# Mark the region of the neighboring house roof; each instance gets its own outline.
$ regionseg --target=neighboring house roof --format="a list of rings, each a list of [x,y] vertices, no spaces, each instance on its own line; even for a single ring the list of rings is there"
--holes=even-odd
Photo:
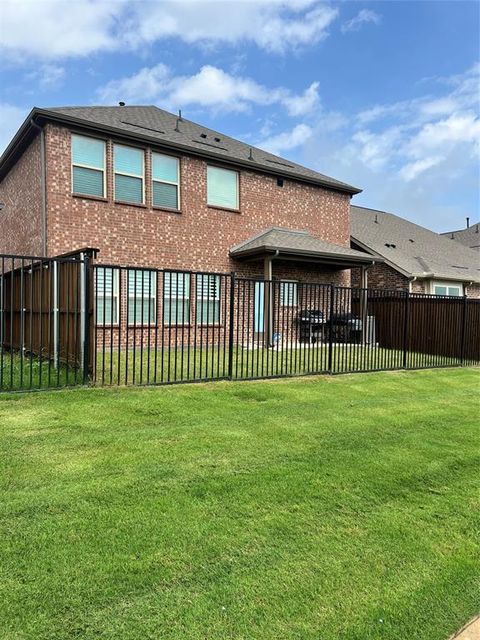
[[[460,230],[447,232],[440,234],[447,237],[452,240],[455,240],[468,247],[475,250],[480,251],[480,222],[477,222],[468,228]]]
[[[431,278],[469,282],[480,282],[480,260],[476,252],[460,244],[393,214],[357,206],[351,206],[351,236],[353,243],[374,255],[382,256],[389,265],[407,277]]]
[[[300,259],[310,259],[344,265],[357,264],[372,264],[372,258],[363,252],[324,241],[314,237],[307,231],[271,227],[251,237],[230,249],[230,255],[235,258],[259,258],[266,255],[278,253],[279,258],[286,257]]]
[[[0,177],[11,164],[10,158],[14,153],[17,146],[30,130],[30,136],[35,127],[31,122],[58,121],[68,126],[77,126],[163,146],[175,150],[179,150],[280,176],[293,178],[353,195],[362,190],[245,143],[173,114],[154,106],[116,106],[114,107],[58,107],[47,109],[34,108],[0,159]]]

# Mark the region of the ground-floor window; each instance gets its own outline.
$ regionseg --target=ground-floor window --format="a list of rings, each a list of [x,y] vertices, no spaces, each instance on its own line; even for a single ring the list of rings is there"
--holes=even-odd
[[[156,320],[156,294],[157,284],[155,271],[133,269],[128,271],[128,323],[137,325],[150,324],[154,324]]]
[[[96,272],[95,284],[96,294],[96,320],[97,324],[101,325],[118,324],[119,308],[118,271],[119,270],[105,267],[97,267]]]
[[[432,282],[432,293],[436,295],[445,296],[463,296],[463,285],[461,284],[445,282]]]
[[[177,325],[188,324],[190,320],[190,274],[185,272],[164,272],[164,283],[163,310],[164,324],[169,325]]]
[[[292,307],[297,306],[298,302],[298,283],[295,281],[287,281],[285,280],[280,283],[280,306]]]
[[[219,275],[205,274],[198,274],[196,277],[196,318],[198,324],[220,324],[220,294],[221,284]]]

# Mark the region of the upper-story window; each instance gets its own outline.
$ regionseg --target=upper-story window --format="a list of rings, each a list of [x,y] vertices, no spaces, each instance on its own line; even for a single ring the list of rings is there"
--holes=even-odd
[[[208,165],[207,170],[207,204],[224,208],[235,209],[239,209],[239,177],[238,172]]]
[[[176,209],[180,209],[179,194],[179,162],[178,158],[158,153],[152,153],[152,201],[154,206]]]
[[[114,144],[114,178],[115,200],[128,203],[139,204],[144,204],[144,152],[143,150],[117,144]]]
[[[73,134],[71,139],[72,141],[72,192],[76,194],[100,197],[105,197],[105,155],[106,145],[105,141]]]

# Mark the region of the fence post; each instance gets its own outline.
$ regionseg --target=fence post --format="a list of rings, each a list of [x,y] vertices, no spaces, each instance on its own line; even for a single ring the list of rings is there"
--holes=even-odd
[[[83,271],[83,299],[81,300],[81,304],[84,311],[83,314],[83,328],[82,332],[83,338],[83,343],[82,347],[83,351],[83,380],[84,384],[88,383],[90,375],[90,299],[91,294],[90,279],[90,256],[88,252],[85,252],[83,256],[83,263],[82,267]]]
[[[230,275],[230,293],[229,316],[229,338],[228,343],[229,347],[228,366],[228,378],[232,380],[233,374],[233,360],[234,338],[234,323],[235,301],[235,273],[233,270]]]
[[[404,324],[403,347],[403,368],[407,368],[408,340],[409,336],[408,332],[409,326],[410,298],[410,294],[408,290],[406,293],[404,312]]]
[[[463,297],[463,310],[462,317],[461,340],[460,366],[464,366],[465,347],[466,331],[467,309],[467,297],[465,294]]]
[[[330,284],[330,303],[329,326],[329,341],[328,364],[328,371],[331,375],[333,372],[333,319],[335,296],[335,286]]]

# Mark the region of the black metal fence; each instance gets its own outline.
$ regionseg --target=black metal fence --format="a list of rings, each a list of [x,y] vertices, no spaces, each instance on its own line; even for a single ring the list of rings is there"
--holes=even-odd
[[[457,297],[415,295],[402,292],[353,288],[305,282],[255,279],[223,273],[166,270],[91,263],[88,253],[66,258],[0,257],[0,390],[39,389],[86,383],[100,385],[147,385],[227,379],[251,379],[322,373],[335,373],[471,365],[480,364],[480,301]]]

